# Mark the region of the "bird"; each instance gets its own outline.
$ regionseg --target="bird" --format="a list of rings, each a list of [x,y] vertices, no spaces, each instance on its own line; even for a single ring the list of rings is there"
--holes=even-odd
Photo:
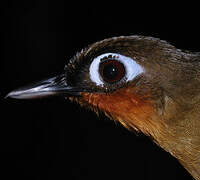
[[[98,114],[102,112],[111,119],[119,122],[126,128],[132,131],[141,132],[148,136],[159,146],[176,158],[182,165],[196,180],[200,180],[200,53],[183,50],[177,48],[173,45],[166,41],[161,39],[147,36],[136,35],[107,38],[89,45],[73,56],[65,66],[63,72],[58,75],[29,86],[24,87],[10,92],[6,97],[21,99],[39,98],[53,96],[62,96],[68,100],[76,102],[82,106],[92,110]]]

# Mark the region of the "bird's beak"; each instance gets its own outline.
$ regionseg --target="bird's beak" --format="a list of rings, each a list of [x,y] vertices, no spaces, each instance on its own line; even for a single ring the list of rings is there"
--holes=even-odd
[[[65,74],[61,74],[61,75],[51,78],[47,79],[31,85],[15,90],[9,93],[6,97],[8,97],[18,99],[29,99],[45,97],[52,96],[79,96],[81,92],[80,88],[77,88],[69,86],[66,81],[66,77]]]

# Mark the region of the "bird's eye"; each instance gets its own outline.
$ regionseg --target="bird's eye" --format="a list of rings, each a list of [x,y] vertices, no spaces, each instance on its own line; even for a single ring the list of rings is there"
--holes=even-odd
[[[114,84],[122,81],[123,79],[127,82],[133,80],[133,79],[144,71],[142,67],[133,59],[129,57],[120,54],[114,53],[106,53],[94,58],[90,66],[89,73],[90,71],[90,76],[91,80],[99,86],[104,86],[106,82],[106,84]]]
[[[108,83],[114,83],[120,81],[125,75],[125,68],[123,64],[119,61],[115,60],[107,60],[105,61],[101,63],[100,62],[99,68],[99,72],[103,80]]]

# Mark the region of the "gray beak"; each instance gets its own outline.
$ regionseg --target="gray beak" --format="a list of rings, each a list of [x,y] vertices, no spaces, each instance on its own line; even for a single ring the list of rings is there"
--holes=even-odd
[[[15,90],[9,93],[5,98],[10,97],[10,98],[21,99],[29,99],[46,97],[51,96],[79,96],[81,92],[80,89],[73,87],[69,86],[66,81],[66,77],[65,74],[61,74],[61,75],[51,78],[47,79],[31,85],[18,89]]]

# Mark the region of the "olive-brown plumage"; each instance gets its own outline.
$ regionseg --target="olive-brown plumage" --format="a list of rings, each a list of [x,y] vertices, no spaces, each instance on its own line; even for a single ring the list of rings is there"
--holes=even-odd
[[[165,41],[156,38],[140,36],[122,36],[103,40],[93,44],[84,49],[73,57],[65,68],[65,74],[52,78],[34,86],[26,89],[11,92],[8,96],[16,98],[29,98],[41,96],[58,95],[63,95],[97,112],[102,111],[112,119],[120,122],[126,127],[137,131],[141,131],[145,134],[152,137],[153,141],[177,158],[180,162],[192,175],[195,179],[200,180],[200,54],[181,50],[176,48]]]

